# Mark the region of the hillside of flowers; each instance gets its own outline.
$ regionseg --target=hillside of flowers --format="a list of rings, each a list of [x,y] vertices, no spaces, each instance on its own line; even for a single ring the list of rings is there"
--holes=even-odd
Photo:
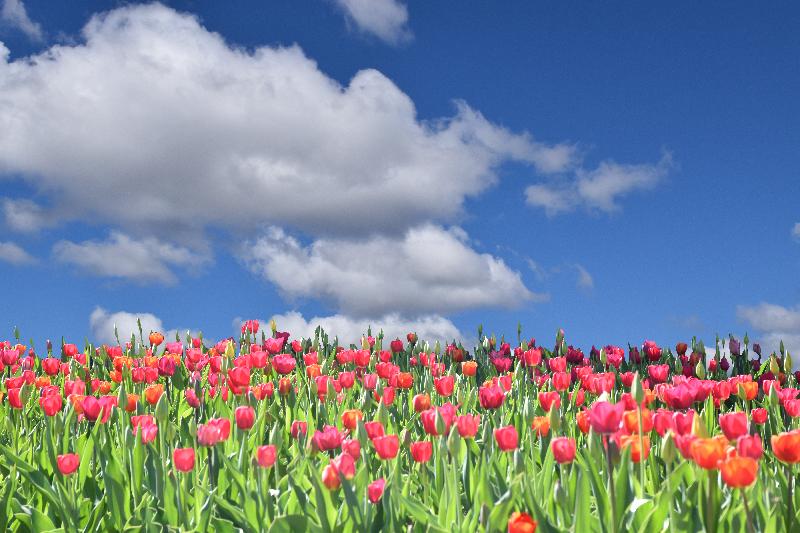
[[[202,338],[166,339],[160,332],[134,332],[129,341],[103,346],[49,343],[41,349],[14,339],[0,343],[0,531],[464,531],[552,532],[800,531],[795,477],[800,456],[800,399],[790,355],[783,350],[769,355],[747,339],[720,339],[709,350],[698,340],[667,347],[646,340],[642,345],[593,347],[586,353],[570,345],[562,330],[546,346],[517,335],[513,341],[479,333],[477,346],[431,344],[411,333],[399,340],[368,332],[352,345],[317,329],[313,338],[303,338],[248,320],[239,338],[207,345]]]

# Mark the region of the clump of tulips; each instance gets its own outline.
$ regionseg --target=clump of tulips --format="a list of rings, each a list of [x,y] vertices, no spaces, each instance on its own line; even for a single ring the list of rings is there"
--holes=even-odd
[[[43,353],[16,340],[0,342],[0,530],[23,531],[171,530],[314,531],[560,531],[613,533],[621,531],[800,531],[795,478],[800,455],[800,395],[790,356],[784,349],[762,358],[760,345],[718,338],[712,351],[697,340],[666,349],[649,340],[637,346],[581,349],[569,345],[560,330],[551,349],[517,335],[515,344],[478,332],[479,344],[471,349],[456,343],[430,345],[411,333],[403,340],[365,334],[356,344],[342,345],[319,328],[312,338],[298,338],[251,320],[244,323],[240,336],[209,345],[199,337],[167,341],[160,332],[134,333],[128,342],[103,346],[47,343]],[[726,345],[732,360],[720,356]]]

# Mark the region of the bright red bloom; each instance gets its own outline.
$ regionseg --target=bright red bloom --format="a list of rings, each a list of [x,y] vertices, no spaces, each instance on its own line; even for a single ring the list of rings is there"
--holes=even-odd
[[[410,449],[411,455],[415,462],[422,463],[428,462],[432,455],[433,447],[430,441],[411,442]]]
[[[255,422],[255,410],[250,406],[238,406],[235,411],[235,419],[237,426],[240,430],[246,431],[252,428]]]
[[[767,409],[763,408],[756,408],[751,411],[751,418],[753,423],[761,425],[766,423],[768,417],[768,413]]]
[[[535,533],[537,527],[537,523],[531,516],[526,513],[518,512],[514,512],[510,517],[507,526],[508,533]]]
[[[285,354],[280,354],[273,357],[272,361],[272,365],[275,370],[280,374],[284,375],[289,374],[294,371],[296,365],[296,361],[291,355]]]
[[[189,472],[194,468],[195,462],[195,450],[192,448],[180,448],[173,451],[173,464],[176,469],[181,472]]]
[[[558,391],[563,391],[569,389],[571,382],[571,374],[564,372],[556,372],[551,376],[551,381],[554,389]]]
[[[589,422],[592,428],[596,433],[607,434],[615,433],[619,428],[623,413],[624,406],[620,404],[614,404],[604,401],[600,401],[594,403],[589,410]]]
[[[295,420],[292,423],[290,431],[292,438],[297,439],[299,438],[300,434],[307,434],[307,422]]]
[[[219,418],[215,419],[211,419],[205,424],[199,425],[197,432],[198,443],[203,446],[213,446],[220,442],[227,440],[230,434],[231,426],[230,420],[226,418]]]
[[[350,454],[342,453],[330,462],[339,474],[346,479],[350,480],[354,478],[356,473],[355,464],[355,460]]]
[[[382,497],[384,490],[385,486],[385,482],[384,478],[380,478],[375,481],[369,484],[367,488],[367,492],[370,502],[374,504],[378,503]]]
[[[258,447],[256,451],[256,456],[258,465],[262,468],[268,468],[273,466],[276,461],[277,457],[277,449],[275,445],[264,445]]]
[[[57,465],[58,469],[62,475],[67,476],[75,472],[78,468],[80,464],[80,459],[78,455],[73,453],[61,455],[57,455]]]
[[[690,452],[693,460],[700,466],[705,469],[710,470],[717,469],[720,461],[725,460],[727,444],[724,438],[717,437],[715,438],[697,438],[693,440],[690,446]]]
[[[372,439],[373,445],[379,457],[383,460],[396,458],[399,448],[399,439],[397,435],[385,435]]]
[[[551,449],[555,460],[560,464],[567,464],[572,462],[576,454],[576,443],[575,439],[567,437],[556,437],[551,442]]]
[[[372,421],[364,423],[367,434],[370,439],[373,439],[384,435],[385,431],[383,425],[380,421]]]
[[[518,434],[516,428],[512,425],[494,429],[494,436],[500,450],[507,451],[515,450],[518,445]]]
[[[435,378],[434,381],[435,388],[438,394],[444,397],[448,397],[453,394],[454,384],[454,376],[450,375],[439,378]]]
[[[312,438],[312,443],[315,448],[320,451],[326,451],[339,448],[341,446],[344,436],[335,426],[325,425],[322,431],[316,430]]]
[[[356,461],[360,456],[360,442],[355,439],[344,439],[341,446],[343,452],[352,456]]]
[[[554,404],[557,409],[560,408],[560,394],[555,391],[548,391],[546,392],[538,392],[538,400],[540,405],[545,412],[549,412]]]
[[[750,457],[757,460],[763,456],[763,449],[761,439],[759,435],[744,435],[737,439],[736,451],[739,456],[746,457]]]
[[[748,420],[745,412],[731,412],[733,413],[720,414],[719,419],[720,427],[728,440],[735,440],[739,437],[748,433]]]
[[[478,393],[481,406],[485,409],[496,409],[502,406],[505,396],[503,389],[496,385],[489,386],[481,386]]]
[[[332,464],[327,464],[323,469],[321,477],[322,482],[325,487],[329,490],[335,490],[339,488],[341,484],[338,473],[336,469]]]
[[[412,400],[415,412],[421,412],[426,410],[430,408],[431,404],[430,396],[427,394],[416,394]]]
[[[785,463],[794,464],[800,462],[800,430],[792,430],[792,431],[781,433],[777,435],[772,435],[771,440],[772,450],[777,459]]]
[[[461,437],[466,438],[472,438],[476,435],[480,425],[480,415],[473,415],[467,414],[456,417],[456,421],[457,429]]]
[[[40,405],[44,413],[48,416],[53,416],[61,410],[63,406],[63,400],[60,394],[50,394],[52,395],[42,396],[39,400]]]

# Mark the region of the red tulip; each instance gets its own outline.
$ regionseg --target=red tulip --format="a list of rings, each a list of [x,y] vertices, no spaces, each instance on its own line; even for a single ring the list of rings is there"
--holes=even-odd
[[[317,451],[326,451],[339,448],[341,446],[344,436],[335,426],[325,425],[322,431],[316,430],[312,438],[312,444]]]
[[[385,433],[384,427],[380,421],[372,421],[364,423],[368,438],[373,439],[384,435]]]
[[[433,447],[430,441],[411,442],[410,449],[411,455],[415,462],[422,463],[428,462],[432,455]]]
[[[555,460],[560,464],[567,464],[573,461],[576,454],[576,443],[575,439],[567,437],[556,437],[551,442],[551,448]]]
[[[346,479],[350,480],[354,478],[356,473],[355,466],[355,459],[350,454],[344,453],[331,460],[331,463],[337,472],[339,474]]]
[[[307,422],[296,420],[292,422],[290,432],[292,438],[297,439],[299,438],[300,434],[307,434]]]
[[[508,451],[515,450],[518,445],[518,435],[517,431],[513,425],[502,427],[494,430],[494,436],[501,451]]]
[[[48,416],[53,416],[60,411],[63,405],[63,400],[60,394],[50,394],[52,395],[42,396],[39,400],[40,405],[44,413]]]
[[[454,384],[454,376],[450,375],[439,378],[434,378],[434,385],[436,390],[438,394],[444,397],[448,397],[453,394]]]
[[[321,477],[322,482],[325,487],[329,490],[334,490],[338,489],[341,484],[338,473],[335,467],[331,464],[327,464],[323,469]]]
[[[753,423],[761,425],[766,423],[768,417],[768,413],[767,409],[763,408],[754,408],[751,412],[751,416]]]
[[[255,420],[255,410],[250,406],[238,406],[235,411],[235,419],[237,426],[240,430],[247,431],[253,427]]]
[[[800,430],[792,430],[792,431],[781,433],[777,435],[772,435],[771,440],[772,450],[777,459],[785,463],[794,464],[800,462]]]
[[[75,472],[80,464],[80,459],[78,455],[73,453],[61,455],[57,455],[57,465],[58,469],[62,475],[67,476]]]
[[[344,439],[341,446],[343,452],[350,455],[356,460],[358,460],[360,456],[360,442],[355,439]]]
[[[736,449],[738,455],[744,457],[750,457],[757,460],[763,456],[763,449],[761,439],[759,435],[745,435],[738,438]]]
[[[750,457],[732,457],[721,463],[720,470],[723,481],[729,486],[733,488],[743,488],[751,485],[756,481],[758,470],[758,462],[754,459]]]
[[[594,403],[589,410],[589,422],[592,428],[596,433],[607,434],[615,433],[619,429],[624,407],[622,404],[614,404],[604,401],[600,401]]]
[[[502,388],[496,385],[489,386],[481,386],[479,389],[479,399],[481,406],[485,409],[497,409],[502,405],[505,398],[505,394]]]
[[[480,415],[468,415],[457,416],[456,421],[457,428],[460,436],[464,438],[472,438],[476,435],[480,425]]]
[[[531,516],[526,513],[518,512],[513,512],[510,517],[507,526],[508,533],[535,533],[537,527],[537,523]]]
[[[383,478],[379,478],[379,479],[369,484],[367,488],[367,491],[370,502],[374,504],[378,503],[382,497],[384,491],[385,485],[385,481]]]
[[[430,396],[427,394],[416,394],[412,400],[415,412],[419,413],[426,410],[430,408],[431,404]]]
[[[181,472],[189,472],[194,468],[195,462],[195,450],[192,448],[180,448],[173,451],[173,464],[176,469]]]
[[[395,458],[398,452],[399,446],[399,439],[397,435],[386,435],[372,439],[374,447],[379,457],[383,460]]]
[[[268,468],[273,466],[276,461],[277,457],[277,449],[275,445],[264,445],[258,447],[256,451],[257,463],[262,468]]]
[[[734,440],[743,435],[748,434],[748,421],[746,413],[742,412],[731,412],[733,413],[721,414],[719,416],[719,421],[722,431],[729,440]]]

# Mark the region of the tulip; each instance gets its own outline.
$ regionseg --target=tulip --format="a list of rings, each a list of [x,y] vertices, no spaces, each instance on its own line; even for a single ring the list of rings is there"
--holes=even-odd
[[[340,447],[344,437],[335,426],[327,425],[323,427],[323,431],[316,430],[312,438],[312,443],[315,449],[319,451],[326,451],[336,449]]]
[[[479,402],[484,409],[497,409],[502,405],[505,398],[505,394],[502,388],[496,385],[490,386],[483,386],[479,388]]]
[[[508,533],[535,533],[537,527],[537,523],[531,516],[526,513],[520,512],[513,512],[508,520],[507,529]]]
[[[180,448],[173,451],[173,464],[176,469],[181,472],[189,472],[194,468],[195,462],[195,450],[192,448]]]
[[[53,416],[60,411],[63,405],[63,400],[60,394],[54,394],[41,397],[39,401],[41,407],[46,416],[52,417]]]
[[[411,455],[415,462],[421,463],[425,463],[429,461],[432,455],[433,447],[431,441],[423,441],[419,442],[415,442],[411,443],[410,448]]]
[[[454,385],[454,376],[450,375],[439,378],[434,378],[434,385],[436,390],[438,394],[444,397],[449,397],[453,393]]]
[[[462,374],[466,376],[470,376],[471,377],[476,375],[477,371],[477,363],[474,361],[465,361],[461,363]]]
[[[550,418],[547,416],[538,416],[534,418],[532,424],[532,429],[538,437],[545,437],[549,433],[550,427]]]
[[[235,411],[235,420],[238,428],[243,431],[247,431],[253,427],[255,420],[255,410],[250,406],[238,406]]]
[[[745,435],[740,437],[737,439],[736,450],[737,454],[742,457],[750,457],[757,460],[763,456],[763,449],[761,439],[759,435]]]
[[[768,417],[768,413],[767,409],[763,408],[756,408],[751,411],[751,418],[754,424],[762,425],[766,423]]]
[[[480,424],[480,415],[471,415],[470,414],[458,416],[456,420],[457,429],[460,436],[464,438],[474,438],[478,431]]]
[[[413,397],[412,401],[415,412],[419,413],[426,410],[430,408],[431,404],[430,396],[426,394],[417,394]]]
[[[360,442],[355,439],[346,439],[342,441],[341,449],[344,453],[348,454],[356,460],[358,460],[360,456]]]
[[[296,420],[292,422],[290,432],[292,438],[298,439],[301,434],[307,434],[307,422]]]
[[[709,470],[714,470],[718,468],[719,464],[726,456],[726,451],[727,443],[719,438],[696,438],[691,443],[689,451],[693,460],[702,468]]]
[[[262,468],[268,468],[273,466],[277,458],[277,449],[275,445],[262,445],[257,448],[256,453],[257,464]]]
[[[750,457],[732,457],[721,463],[720,468],[720,472],[723,480],[729,487],[736,488],[743,488],[751,485],[756,481],[758,470],[758,462],[754,459]]]
[[[551,442],[551,449],[555,460],[560,464],[566,464],[570,463],[574,460],[576,453],[576,443],[575,439],[567,437],[556,437]]]
[[[720,414],[719,419],[720,427],[728,440],[735,440],[739,437],[748,433],[748,425],[747,414],[744,412],[732,412],[734,413]]]
[[[508,451],[515,450],[518,445],[518,434],[516,428],[512,425],[507,426],[494,429],[494,436],[497,444],[501,451]]]
[[[383,425],[380,421],[372,421],[364,423],[366,433],[367,431],[368,438],[373,439],[384,435],[385,431]]]
[[[611,434],[615,432],[619,429],[623,413],[624,406],[620,404],[614,404],[604,401],[600,401],[594,403],[589,410],[589,423],[594,431],[601,434]]]
[[[384,435],[372,439],[373,445],[379,457],[383,460],[396,458],[399,448],[399,440],[397,435]]]
[[[368,497],[371,503],[376,504],[379,502],[382,497],[384,490],[385,486],[385,482],[384,478],[380,478],[373,482],[368,485],[367,490]]]
[[[62,455],[58,455],[56,460],[58,469],[61,474],[65,476],[71,475],[73,473],[77,470],[80,464],[80,459],[78,455],[74,453],[69,453]]]
[[[325,487],[329,490],[335,490],[339,488],[341,484],[338,473],[335,468],[332,464],[327,464],[323,469],[321,477],[322,482]]]
[[[772,451],[776,458],[782,462],[790,464],[794,464],[800,462],[800,429],[782,433],[773,436],[771,438]]]

